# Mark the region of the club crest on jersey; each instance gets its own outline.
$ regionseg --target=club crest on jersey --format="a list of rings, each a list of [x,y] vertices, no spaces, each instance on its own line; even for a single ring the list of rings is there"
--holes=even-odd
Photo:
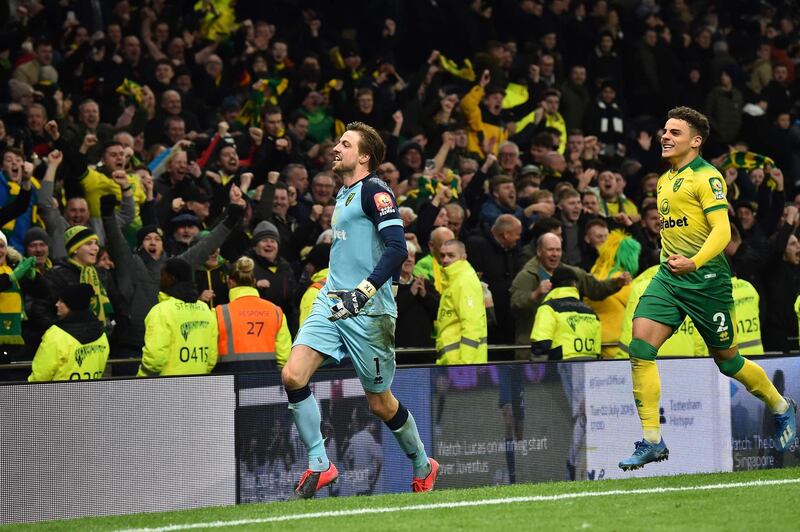
[[[390,194],[386,192],[377,192],[373,197],[373,199],[379,214],[381,216],[395,212],[395,208],[392,201]]]
[[[715,199],[718,200],[722,200],[725,198],[723,185],[721,179],[716,177],[713,177],[708,180]]]
[[[345,206],[348,206],[355,196],[355,192],[351,193],[350,193],[345,202]]]
[[[673,192],[677,192],[681,186],[684,180],[684,178],[678,178],[673,185]]]

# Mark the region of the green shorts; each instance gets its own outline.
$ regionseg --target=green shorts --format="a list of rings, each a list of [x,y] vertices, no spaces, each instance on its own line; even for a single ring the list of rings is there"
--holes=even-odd
[[[632,318],[646,318],[667,325],[675,331],[683,322],[688,314],[705,342],[712,349],[727,349],[736,344],[735,309],[730,278],[718,278],[713,285],[695,289],[676,286],[664,278],[660,270],[654,277],[642,295]]]

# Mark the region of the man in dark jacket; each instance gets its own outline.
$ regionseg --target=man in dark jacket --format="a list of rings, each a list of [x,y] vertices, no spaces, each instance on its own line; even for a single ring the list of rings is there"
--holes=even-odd
[[[113,211],[110,200],[104,197],[101,204],[103,211],[103,221],[108,241],[108,250],[116,266],[114,274],[127,310],[117,315],[117,325],[112,336],[112,357],[126,358],[140,356],[144,341],[144,319],[152,307],[157,304],[161,269],[170,257],[164,250],[162,231],[155,226],[145,226],[137,234],[138,247],[136,253],[132,253],[124,239],[116,220],[112,215]],[[219,248],[241,219],[244,208],[240,190],[234,186],[230,192],[230,203],[227,208],[226,217],[204,239],[178,256],[194,269],[201,267],[215,249]]]
[[[602,281],[598,281],[590,274],[579,268],[561,264],[562,251],[560,238],[553,233],[545,233],[537,240],[537,256],[528,261],[514,279],[511,286],[511,306],[515,321],[516,331],[516,344],[529,344],[535,314],[537,309],[552,286],[549,279],[557,267],[562,266],[573,269],[578,277],[578,287],[580,295],[595,300],[601,300],[618,291],[631,280],[630,275],[626,273],[621,276]],[[528,359],[530,355],[528,348],[517,352],[518,359]]]
[[[398,291],[396,298],[398,315],[395,333],[397,347],[434,347],[433,324],[437,315],[440,297],[432,282],[422,277],[415,277],[413,273],[417,252],[416,244],[407,241],[408,256],[401,267]],[[403,355],[398,356],[398,364],[434,363],[434,357],[430,355]]]
[[[800,288],[800,243],[795,233],[800,217],[798,210],[795,206],[786,206],[785,211],[786,222],[769,241],[769,254],[765,265],[761,295],[762,339],[765,351],[788,351],[797,345],[798,323],[793,306]]]
[[[518,249],[517,245],[521,237],[522,223],[512,214],[503,214],[498,217],[489,231],[474,234],[466,241],[467,257],[481,280],[487,284],[492,295],[497,323],[490,324],[488,328],[488,344],[514,344],[514,328],[510,302],[510,286],[517,272],[515,267]]]
[[[248,254],[255,262],[254,276],[256,280],[256,286],[261,297],[281,307],[287,318],[287,322],[293,337],[297,331],[298,325],[298,315],[296,307],[293,303],[296,289],[296,282],[290,263],[279,255],[280,236],[275,225],[268,221],[261,221],[253,230],[252,247]]]

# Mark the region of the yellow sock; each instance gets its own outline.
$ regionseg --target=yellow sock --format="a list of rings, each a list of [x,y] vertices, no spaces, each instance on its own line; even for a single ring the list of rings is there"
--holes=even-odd
[[[733,375],[733,378],[742,383],[750,393],[765,402],[768,407],[773,413],[780,414],[784,413],[788,408],[788,404],[775,387],[761,367],[748,359],[744,359],[744,364],[738,372]]]
[[[642,424],[644,439],[652,443],[659,443],[661,439],[660,431],[659,406],[661,387],[659,373],[655,360],[646,360],[638,358],[631,358],[633,391],[635,402]]]

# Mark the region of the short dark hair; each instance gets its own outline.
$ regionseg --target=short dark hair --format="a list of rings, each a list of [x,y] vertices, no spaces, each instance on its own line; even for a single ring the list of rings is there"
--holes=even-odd
[[[654,203],[649,203],[651,204],[644,205],[640,210],[640,214],[641,218],[644,218],[651,210],[655,210],[658,211],[658,206]]]
[[[295,111],[289,116],[288,121],[289,124],[294,125],[301,119],[305,119],[308,120],[306,116],[302,112],[298,111]]]
[[[584,232],[587,233],[591,227],[597,226],[605,228],[608,228],[608,224],[605,219],[599,217],[590,218],[586,223],[584,227]]]
[[[104,156],[108,149],[117,146],[119,146],[125,148],[123,144],[119,142],[114,140],[112,140],[105,142],[102,146],[102,153]]]
[[[554,142],[554,138],[550,133],[546,132],[540,132],[533,138],[531,144],[532,146],[552,148]]]
[[[0,157],[4,157],[6,153],[11,153],[15,155],[24,159],[25,158],[24,153],[21,149],[16,147],[11,146],[7,146],[2,150],[2,154],[0,154]]]
[[[577,286],[578,281],[578,277],[576,272],[570,268],[560,265],[562,266],[557,267],[551,277],[552,287],[555,288],[570,286]]]
[[[264,110],[263,112],[263,116],[273,115],[276,114],[281,114],[282,116],[282,111],[280,107],[276,105],[268,105]]]
[[[171,116],[167,116],[164,120],[164,127],[167,128],[174,122],[183,122],[185,126],[185,121],[181,116],[177,115],[169,115]]]
[[[701,145],[708,139],[710,132],[710,126],[708,118],[703,114],[696,110],[685,106],[680,106],[670,110],[667,115],[667,119],[676,119],[685,121],[690,127],[696,135],[700,136],[702,140]]]
[[[563,224],[559,219],[552,217],[543,218],[536,222],[531,229],[531,239],[538,242],[538,239],[544,234],[563,228]]]
[[[490,190],[493,195],[497,190],[500,185],[508,183],[514,183],[513,178],[507,175],[500,174],[491,179],[490,184]]]
[[[368,167],[371,172],[376,170],[383,161],[385,153],[385,145],[380,135],[375,128],[361,122],[352,122],[346,125],[346,131],[354,131],[360,134],[360,138],[358,145],[358,152],[363,155],[368,155],[370,159]]]

